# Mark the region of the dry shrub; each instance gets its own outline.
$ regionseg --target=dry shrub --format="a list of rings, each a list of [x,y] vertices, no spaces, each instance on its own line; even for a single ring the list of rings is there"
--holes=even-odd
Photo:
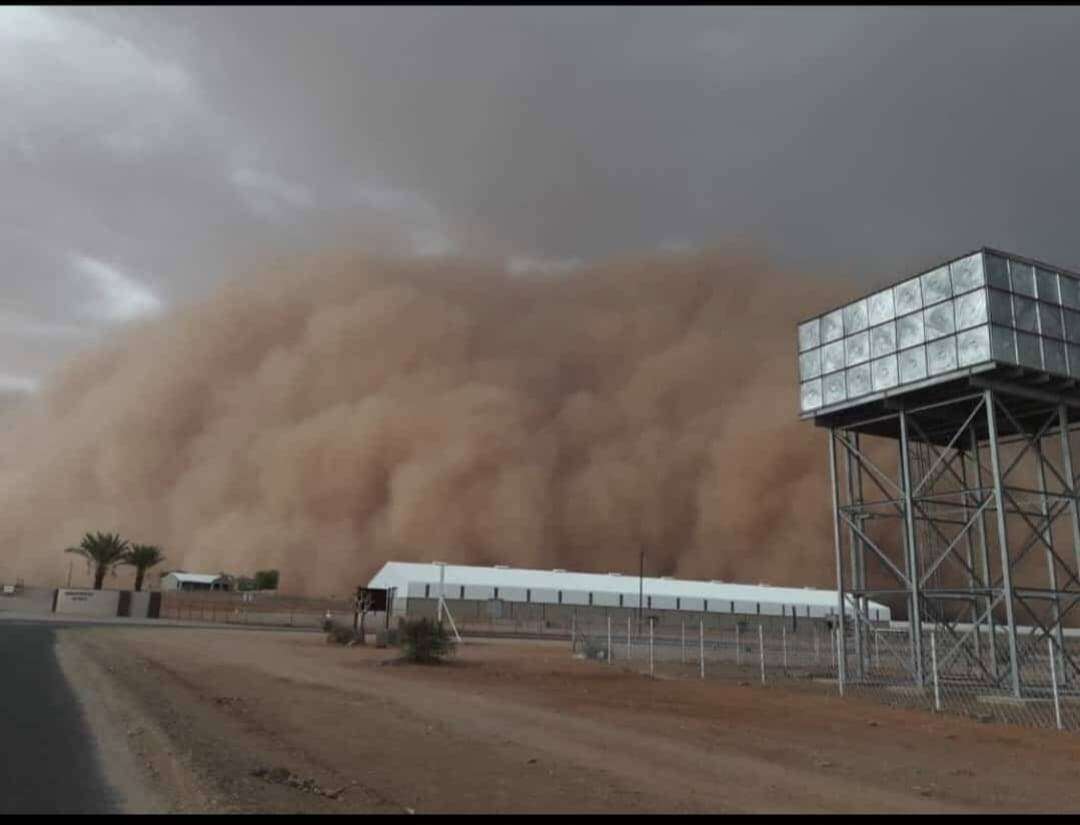
[[[420,663],[436,663],[455,652],[455,643],[443,625],[429,618],[421,618],[412,620],[402,620],[399,626],[402,647],[405,659]]]
[[[331,622],[327,634],[327,644],[351,645],[363,643],[359,633],[350,627],[332,623]]]

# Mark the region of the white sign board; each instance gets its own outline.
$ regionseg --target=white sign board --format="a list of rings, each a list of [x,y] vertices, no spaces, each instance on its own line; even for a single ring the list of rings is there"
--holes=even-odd
[[[58,592],[55,613],[62,614],[93,616],[117,616],[120,591],[109,590],[61,589]]]

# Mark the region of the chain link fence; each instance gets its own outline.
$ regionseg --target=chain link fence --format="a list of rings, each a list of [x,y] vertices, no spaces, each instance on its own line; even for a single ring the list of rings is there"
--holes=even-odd
[[[164,591],[162,595],[160,618],[250,626],[309,628],[321,628],[328,612],[333,619],[351,622],[353,614],[353,601],[348,599],[314,598],[280,595],[270,592],[258,592]]]
[[[1077,640],[1068,638],[1054,640],[1034,632],[1021,634],[1017,644],[1021,662],[1017,681],[1013,679],[1007,637],[1001,632],[994,636],[960,635],[943,628],[923,630],[917,651],[909,630],[883,630],[866,634],[863,656],[859,656],[856,639],[845,638],[847,650],[845,688],[850,693],[895,706],[921,708],[995,723],[1080,731],[1080,680],[1072,663],[1077,657]],[[922,662],[921,672],[913,672],[912,662]]]
[[[942,629],[926,630],[921,634],[922,673],[912,673],[913,641],[908,630],[878,626],[861,628],[859,634],[824,623],[801,623],[797,630],[745,621],[730,627],[712,629],[690,619],[677,624],[629,621],[584,621],[573,628],[571,646],[575,655],[662,679],[700,679],[762,685],[778,684],[865,698],[887,705],[962,716],[985,722],[1080,731],[1080,674],[1071,662],[1080,660],[1080,639],[1052,640],[1032,633],[1019,640],[1023,663],[1018,686],[1012,682],[1005,637],[959,637]]]

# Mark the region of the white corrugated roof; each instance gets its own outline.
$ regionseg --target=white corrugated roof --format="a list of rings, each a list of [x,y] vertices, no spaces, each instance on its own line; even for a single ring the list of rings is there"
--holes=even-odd
[[[220,574],[197,574],[181,572],[170,572],[165,576],[171,576],[182,582],[213,584],[223,578]]]
[[[490,567],[446,564],[445,569],[446,584],[503,587],[537,588],[630,594],[637,594],[642,583],[637,575],[599,574],[517,568],[504,566]],[[739,584],[720,582],[647,577],[642,581],[646,595],[772,603],[788,605],[806,605],[830,608],[837,608],[837,592],[830,590]],[[438,583],[440,579],[440,565],[432,563],[387,562],[371,580],[369,586],[375,588],[397,587],[401,591],[410,583]],[[886,609],[884,605],[871,602],[872,607]]]

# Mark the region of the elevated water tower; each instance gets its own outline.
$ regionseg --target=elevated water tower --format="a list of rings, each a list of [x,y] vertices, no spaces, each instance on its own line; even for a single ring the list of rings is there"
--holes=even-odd
[[[849,648],[841,659],[841,678],[871,680],[889,672],[896,680],[925,684],[928,677],[927,633],[934,631],[940,673],[971,679],[1015,698],[1040,694],[1050,638],[1060,676],[1071,686],[1080,683],[1077,656],[1067,649],[1064,627],[1080,602],[1080,525],[1069,433],[1080,419],[1080,275],[1047,264],[984,247],[797,325],[801,417],[827,430],[839,607],[850,619]],[[887,651],[893,670],[870,662],[867,640],[874,631],[865,603],[882,598],[907,605],[907,633]]]

